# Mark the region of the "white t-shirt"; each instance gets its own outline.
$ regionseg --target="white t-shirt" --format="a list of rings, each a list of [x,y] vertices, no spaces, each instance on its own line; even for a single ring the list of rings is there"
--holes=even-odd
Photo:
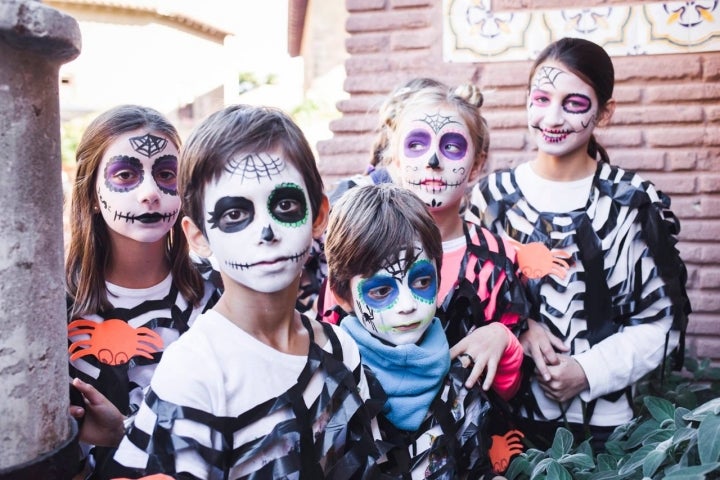
[[[305,367],[309,357],[288,354],[278,351],[256,339],[214,310],[209,310],[198,318],[192,328],[168,349],[153,378],[151,388],[161,400],[187,407],[191,407],[218,417],[237,417],[264,402],[279,396],[298,383],[298,377]],[[268,434],[280,423],[295,416],[290,409],[281,408],[235,432],[232,446],[236,449]],[[189,420],[177,419],[173,427],[173,434],[193,439],[202,445],[217,450],[222,450],[221,442],[207,425]],[[200,478],[215,478],[211,467],[199,455],[196,448],[176,452],[176,471],[187,471]],[[279,447],[275,444],[274,449],[235,465],[230,478],[236,478],[254,471],[271,459],[283,457],[294,445]],[[124,438],[114,459],[127,467],[145,468],[148,455]],[[338,327],[332,326],[342,348],[343,362],[351,372],[360,367],[360,354],[354,341]],[[305,405],[311,406],[322,392],[327,378],[316,371],[303,393]],[[158,417],[144,402],[135,420],[135,428],[152,435]],[[359,395],[365,401],[369,396],[367,381],[363,373],[359,386]],[[331,353],[332,347],[329,341],[322,349]],[[315,425],[319,430],[325,425]]]

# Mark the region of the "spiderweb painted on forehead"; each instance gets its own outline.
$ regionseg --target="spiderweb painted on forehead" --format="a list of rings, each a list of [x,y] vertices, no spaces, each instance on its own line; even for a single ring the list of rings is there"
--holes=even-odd
[[[542,66],[539,70],[534,79],[533,88],[539,88],[545,85],[555,86],[555,82],[558,76],[564,72],[556,67],[546,66]]]
[[[424,250],[421,246],[416,245],[412,247],[412,254],[408,254],[410,250],[405,250],[405,256],[401,258],[400,254],[395,258],[387,261],[383,264],[383,268],[387,270],[393,278],[401,278],[408,271],[410,267],[422,254]]]
[[[265,153],[263,154],[251,154],[239,157],[234,157],[230,159],[225,167],[225,171],[233,175],[237,175],[241,176],[241,182],[256,180],[255,181],[260,182],[264,179],[270,180],[284,170],[287,165],[280,157],[274,157],[269,154]]]

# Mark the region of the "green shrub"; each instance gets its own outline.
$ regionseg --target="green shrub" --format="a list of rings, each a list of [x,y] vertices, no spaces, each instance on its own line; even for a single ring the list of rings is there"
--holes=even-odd
[[[710,360],[699,361],[686,357],[683,372],[654,371],[638,383],[635,400],[638,414],[630,423],[617,427],[601,452],[593,452],[587,440],[574,448],[572,434],[563,427],[557,431],[551,448],[546,451],[530,449],[514,458],[505,474],[509,480],[543,480],[666,479],[686,480],[703,479],[720,479],[720,369],[711,366]]]

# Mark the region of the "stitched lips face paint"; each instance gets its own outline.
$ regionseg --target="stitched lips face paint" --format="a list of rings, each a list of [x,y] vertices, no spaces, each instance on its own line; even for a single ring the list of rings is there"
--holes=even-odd
[[[438,289],[436,268],[433,261],[423,252],[408,266],[405,260],[405,251],[402,251],[398,261],[380,270],[370,277],[355,276],[350,284],[357,316],[368,331],[380,338],[395,345],[416,343],[423,335],[433,318],[436,310],[435,303]]]
[[[109,145],[99,166],[95,184],[98,202],[103,218],[112,232],[140,242],[154,242],[163,238],[172,227],[177,217],[181,201],[177,193],[177,161],[178,151],[167,139],[141,131],[134,131],[120,136]]]
[[[208,210],[204,227],[211,248],[223,272],[238,283],[254,290],[267,293],[282,290],[299,277],[310,248],[312,237],[312,226],[310,204],[303,177],[293,165],[287,162],[275,151],[262,153],[238,155],[229,162],[218,181],[210,183],[206,188],[204,204]]]
[[[531,134],[535,140],[540,151],[553,156],[565,156],[580,150],[585,150],[595,127],[598,116],[598,104],[597,97],[592,87],[557,63],[548,62],[538,67],[529,93],[528,108],[528,123]]]
[[[394,137],[395,146],[394,153],[399,165],[402,184],[418,195],[431,209],[456,208],[465,191],[475,155],[469,132],[464,122],[454,109],[446,108],[431,108],[426,106],[412,108],[403,114]]]

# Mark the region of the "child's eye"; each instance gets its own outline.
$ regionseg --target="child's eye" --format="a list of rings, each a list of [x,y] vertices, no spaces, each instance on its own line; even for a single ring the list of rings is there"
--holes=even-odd
[[[238,225],[243,223],[250,217],[250,213],[245,210],[237,208],[233,208],[224,212],[221,216],[219,223],[219,227],[221,231],[226,231],[231,230]]]
[[[433,285],[433,277],[429,275],[425,276],[422,276],[415,279],[412,284],[412,288],[416,290],[425,290],[429,288]]]
[[[393,292],[393,288],[389,286],[383,286],[375,288],[369,290],[368,295],[371,299],[378,301],[382,300],[386,298]]]
[[[429,133],[419,128],[408,133],[404,141],[404,147],[406,156],[411,157],[418,157],[428,150],[431,144],[431,137]]]
[[[243,229],[253,221],[255,211],[253,203],[249,200],[243,197],[223,197],[216,202],[214,210],[209,212],[208,222],[211,228],[217,228],[221,231],[227,233],[237,232]]]
[[[152,170],[153,177],[160,188],[166,193],[175,194],[177,190],[177,158],[173,155],[165,155],[165,156],[158,158],[153,165]]]
[[[120,183],[131,183],[137,178],[137,174],[130,170],[123,170],[116,173],[113,177],[115,179]]]
[[[302,207],[301,203],[296,200],[292,199],[286,199],[278,201],[275,208],[275,212],[277,216],[284,215],[291,215],[299,212]]]
[[[120,192],[126,192],[133,189],[143,182],[144,176],[142,163],[137,158],[121,155],[110,158],[105,168],[105,184],[110,190]]]
[[[459,160],[465,157],[468,147],[468,142],[465,136],[457,132],[449,132],[442,135],[440,139],[440,147],[444,156],[451,160]]]
[[[563,108],[569,113],[574,113],[578,114],[585,113],[590,110],[592,105],[592,101],[587,96],[579,94],[575,94],[567,96],[563,103]]]
[[[271,214],[277,221],[286,224],[303,224],[308,215],[308,209],[304,192],[298,185],[292,184],[282,184],[273,191],[268,201],[268,207]]]

